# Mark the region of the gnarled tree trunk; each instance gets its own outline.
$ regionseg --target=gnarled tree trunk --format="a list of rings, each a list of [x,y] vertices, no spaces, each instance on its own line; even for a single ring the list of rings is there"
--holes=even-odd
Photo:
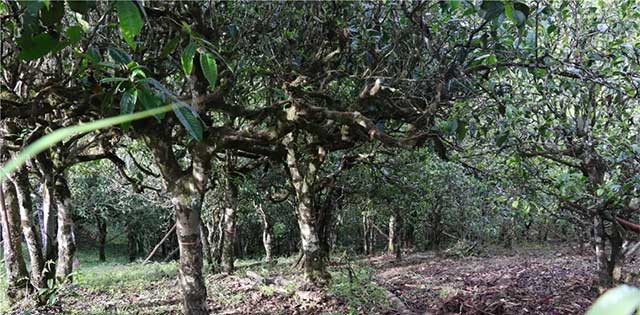
[[[44,263],[40,236],[37,228],[33,222],[32,215],[32,203],[30,185],[26,168],[22,167],[17,171],[12,179],[14,185],[18,200],[22,231],[27,247],[30,260],[30,272],[32,285],[37,288],[45,288],[45,280],[43,275]]]
[[[287,150],[287,164],[290,176],[291,183],[296,194],[296,203],[298,223],[301,236],[305,277],[310,282],[317,285],[325,285],[330,279],[330,275],[326,269],[326,253],[322,250],[319,235],[318,222],[318,214],[314,206],[314,200],[315,186],[320,166],[324,159],[326,152],[323,147],[315,146],[312,155],[307,163],[305,163],[305,169],[301,169],[302,163],[297,154],[296,149],[295,137],[292,133],[288,133],[283,143]]]
[[[41,174],[42,200],[41,210],[42,214],[41,228],[42,248],[46,266],[45,279],[53,279],[55,276],[55,264],[57,260],[57,239],[58,219],[55,198],[55,176],[52,161],[48,159],[47,154],[41,154],[36,157],[37,164]]]
[[[202,272],[203,266],[203,257],[201,235],[201,218],[200,213],[206,189],[212,153],[201,143],[196,144],[191,151],[192,162],[189,170],[182,170],[171,146],[170,136],[155,131],[148,130],[143,135],[143,139],[151,150],[162,175],[166,187],[171,196],[171,201],[176,211],[176,234],[178,241],[180,256],[179,279],[182,292],[182,310],[184,315],[202,315],[209,314],[206,300],[207,294],[204,279]]]
[[[12,302],[21,299],[25,288],[29,288],[28,274],[22,254],[19,215],[17,200],[12,185],[0,184],[0,213],[2,221],[2,232],[4,256],[3,255],[7,279],[7,295]],[[4,193],[6,187],[6,193]]]
[[[71,195],[65,178],[61,175],[56,179],[55,186],[55,197],[54,199],[56,203],[58,222],[58,227],[57,238],[58,248],[56,270],[56,278],[61,279],[67,279],[73,270],[73,259],[76,249],[75,240],[73,234],[73,221],[71,213]]]

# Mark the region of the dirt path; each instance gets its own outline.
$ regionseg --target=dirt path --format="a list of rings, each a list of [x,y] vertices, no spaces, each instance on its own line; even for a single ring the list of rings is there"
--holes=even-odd
[[[565,250],[546,250],[539,249],[524,251],[510,255],[482,258],[473,257],[461,259],[454,259],[438,257],[433,253],[411,254],[398,264],[388,257],[378,257],[370,260],[371,265],[376,269],[379,283],[400,299],[408,309],[416,314],[583,314],[596,296],[590,287],[593,278],[594,270],[590,260],[591,256]]]

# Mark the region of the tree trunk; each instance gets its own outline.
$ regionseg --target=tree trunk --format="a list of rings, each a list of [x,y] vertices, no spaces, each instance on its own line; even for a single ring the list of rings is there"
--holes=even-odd
[[[262,219],[263,229],[263,233],[262,238],[265,251],[265,261],[269,262],[272,261],[272,251],[273,229],[272,224],[270,219],[260,202],[256,206],[257,210],[260,215]]]
[[[216,249],[214,253],[214,257],[216,266],[221,266],[222,262],[222,257],[225,235],[225,212],[222,208],[219,212],[220,220],[219,220],[217,228],[219,237],[216,245]]]
[[[397,242],[396,237],[397,239],[396,228],[396,217],[395,212],[390,216],[389,220],[388,235],[388,253],[390,254],[394,254],[395,252],[395,245]]]
[[[99,251],[99,261],[104,262],[106,261],[106,256],[105,249],[106,245],[107,229],[107,225],[105,220],[101,218],[97,218],[98,241]]]
[[[394,230],[395,237],[394,238],[394,252],[396,261],[400,261],[402,258],[402,242],[404,238],[403,235],[404,227],[402,214],[400,209],[396,208],[394,212],[395,219]]]
[[[58,228],[57,237],[58,249],[56,269],[56,277],[59,279],[67,279],[73,271],[73,259],[76,249],[75,240],[73,234],[73,221],[70,208],[71,202],[71,195],[65,178],[62,175],[57,178],[55,186],[55,197],[58,221]]]
[[[611,276],[609,272],[609,265],[606,253],[604,234],[604,224],[602,218],[598,215],[593,216],[593,230],[596,260],[596,264],[598,273],[598,289],[599,293],[604,293],[610,286],[612,282]]]
[[[369,250],[370,246],[369,241],[369,233],[368,228],[369,230],[368,221],[368,217],[367,212],[363,212],[362,220],[363,232],[363,252],[365,255],[369,255],[370,251]]]
[[[200,237],[200,210],[202,198],[189,191],[188,186],[183,184],[182,189],[178,189],[172,193],[172,199],[176,212],[177,232],[180,254],[180,270],[179,277],[183,295],[183,313],[187,315],[201,315],[208,314],[206,300],[206,289],[202,272],[203,265],[202,244]]]
[[[333,222],[333,215],[336,209],[339,207],[338,202],[338,197],[339,189],[333,187],[329,187],[325,199],[321,207],[317,209],[318,217],[317,221],[319,241],[320,241],[320,247],[325,260],[330,261],[331,243],[330,239]]]
[[[40,237],[39,232],[32,220],[32,205],[31,192],[27,169],[23,167],[17,171],[12,179],[19,204],[19,210],[20,214],[22,231],[27,247],[30,260],[30,265],[31,283],[36,288],[44,288],[46,282],[43,276],[44,262]]]
[[[206,288],[202,271],[203,267],[203,261],[202,242],[200,238],[201,217],[200,213],[207,186],[212,155],[209,147],[203,142],[196,143],[190,150],[191,158],[191,166],[186,170],[182,170],[178,159],[173,152],[171,136],[162,131],[155,130],[144,130],[143,138],[149,148],[152,152],[162,175],[164,183],[171,196],[171,200],[176,212],[176,233],[180,255],[179,280],[183,297],[182,310],[184,315],[204,315],[208,313]]]
[[[319,170],[326,154],[325,148],[318,146],[313,146],[314,152],[310,158],[304,170],[300,168],[300,163],[296,151],[295,137],[293,133],[288,133],[283,142],[287,150],[287,164],[290,176],[290,180],[296,194],[297,210],[297,218],[301,236],[304,264],[305,276],[306,280],[316,285],[326,285],[331,278],[326,269],[326,253],[322,251],[319,235],[318,222],[318,213],[314,208],[313,195],[316,191],[315,187]]]
[[[204,255],[204,257],[209,265],[211,265],[212,259],[211,244],[209,241],[209,235],[210,233],[207,227],[204,223],[205,222],[201,221],[200,232],[201,236],[200,234]]]
[[[222,256],[222,264],[224,273],[232,274],[234,270],[234,262],[235,258],[234,247],[236,239],[236,211],[238,204],[238,187],[235,176],[233,176],[235,162],[234,161],[235,157],[228,151],[226,154],[226,168],[224,194],[224,203],[225,219],[224,238]]]
[[[42,226],[40,227],[42,239],[42,249],[45,261],[49,263],[57,261],[58,255],[58,244],[57,240],[58,220],[58,212],[56,208],[54,192],[54,181],[52,175],[43,176],[42,183]],[[53,268],[51,268],[48,279],[53,278]]]
[[[128,258],[130,263],[135,261],[137,254],[136,237],[134,232],[133,231],[133,227],[127,227],[127,238]]]
[[[13,189],[7,189],[7,195],[4,194],[4,188],[12,188],[11,185],[0,184],[0,213],[2,221],[2,232],[4,256],[4,262],[7,279],[7,288],[6,293],[11,303],[20,299],[24,296],[23,288],[29,288],[28,274],[22,254],[18,207],[17,202],[17,198],[14,194]]]

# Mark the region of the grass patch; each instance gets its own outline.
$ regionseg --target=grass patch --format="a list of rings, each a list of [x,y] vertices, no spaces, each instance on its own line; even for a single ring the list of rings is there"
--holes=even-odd
[[[344,301],[348,305],[349,314],[358,314],[364,310],[374,313],[387,308],[390,304],[387,297],[385,289],[377,285],[374,278],[374,270],[368,267],[358,266],[354,266],[351,268],[340,269],[332,273],[332,280],[329,288],[329,292]]]

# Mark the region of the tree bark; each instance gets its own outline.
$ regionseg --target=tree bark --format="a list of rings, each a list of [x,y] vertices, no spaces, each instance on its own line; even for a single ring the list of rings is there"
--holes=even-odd
[[[392,213],[389,219],[388,234],[388,246],[387,250],[389,254],[394,254],[395,252],[395,245],[397,242],[396,237],[397,239],[396,228],[396,217],[395,213],[396,212]]]
[[[73,270],[73,259],[76,248],[75,240],[73,234],[73,221],[71,213],[71,194],[68,187],[66,179],[61,175],[56,179],[55,188],[55,197],[54,199],[56,203],[58,222],[58,227],[57,238],[58,248],[56,270],[56,278],[61,279],[68,279]]]
[[[204,259],[210,264],[212,259],[211,250],[211,246],[209,242],[209,231],[207,227],[201,219],[200,234],[204,255]]]
[[[403,219],[401,211],[398,207],[394,211],[395,222],[394,227],[394,232],[395,236],[393,242],[394,240],[394,249],[393,253],[395,254],[395,260],[399,262],[402,258],[402,243],[403,237],[402,237],[404,229]]]
[[[36,288],[44,288],[46,282],[43,275],[44,263],[40,236],[38,230],[33,222],[32,209],[33,203],[31,197],[31,190],[28,175],[26,168],[22,167],[15,174],[12,180],[18,200],[22,231],[27,247],[30,260],[30,265],[31,283]]]
[[[207,304],[207,294],[204,279],[202,272],[203,266],[203,259],[201,235],[200,229],[201,221],[200,211],[206,190],[212,154],[204,143],[197,143],[191,149],[191,167],[186,170],[182,170],[177,158],[173,153],[170,136],[154,130],[146,130],[142,137],[151,150],[162,175],[166,187],[171,196],[171,201],[176,212],[176,234],[178,241],[180,257],[179,280],[182,292],[182,310],[184,315],[202,315],[209,314]]]
[[[609,272],[609,264],[606,253],[604,234],[604,223],[602,219],[598,214],[593,217],[593,234],[595,250],[596,262],[598,273],[598,289],[599,293],[604,293],[610,286],[612,282],[611,276]]]
[[[272,261],[272,249],[273,231],[273,227],[270,219],[268,215],[264,209],[261,203],[256,204],[256,208],[261,217],[263,226],[263,233],[262,238],[265,251],[265,261],[269,262]]]
[[[206,300],[206,289],[202,272],[203,263],[202,246],[202,242],[200,238],[200,210],[202,198],[193,192],[189,190],[189,185],[185,183],[179,183],[172,191],[172,201],[176,210],[177,232],[180,254],[180,283],[183,294],[183,313],[189,315],[199,315],[208,314]]]
[[[137,256],[136,236],[134,232],[133,231],[133,227],[127,227],[127,248],[129,263],[134,262]]]
[[[42,251],[46,262],[56,262],[58,255],[58,244],[57,240],[58,220],[58,212],[56,208],[54,192],[55,190],[53,176],[51,173],[42,177],[42,224],[41,228],[42,246]],[[52,278],[54,269],[51,268],[48,279]]]
[[[291,183],[296,194],[298,226],[299,226],[302,244],[304,269],[306,280],[316,285],[326,285],[331,278],[326,269],[326,254],[322,250],[320,242],[318,224],[318,216],[317,212],[314,208],[313,196],[320,166],[326,154],[324,148],[320,146],[313,146],[314,152],[306,165],[305,170],[301,169],[301,163],[296,151],[295,137],[292,133],[288,133],[283,143],[287,150],[287,164],[290,176]]]
[[[368,211],[364,211],[362,215],[363,235],[363,251],[365,255],[369,255],[371,251],[370,249],[371,247],[369,235],[370,235],[370,231],[369,231],[371,228],[369,222],[369,218]]]
[[[106,252],[105,252],[107,233],[107,225],[105,220],[101,218],[97,218],[97,220],[98,240],[97,238],[99,249],[99,261],[104,262],[106,261]]]
[[[224,273],[231,274],[234,270],[234,262],[235,258],[234,251],[234,246],[236,239],[236,210],[238,206],[238,187],[235,176],[233,174],[234,170],[235,158],[229,151],[226,154],[226,164],[224,194],[224,203],[225,219],[224,238],[222,256],[222,265]]]
[[[11,185],[0,184],[0,213],[2,221],[2,232],[4,256],[3,255],[7,279],[7,296],[11,302],[17,301],[23,297],[25,288],[30,288],[27,271],[22,253],[21,242],[19,219],[17,200]],[[4,193],[6,187],[6,193]]]

